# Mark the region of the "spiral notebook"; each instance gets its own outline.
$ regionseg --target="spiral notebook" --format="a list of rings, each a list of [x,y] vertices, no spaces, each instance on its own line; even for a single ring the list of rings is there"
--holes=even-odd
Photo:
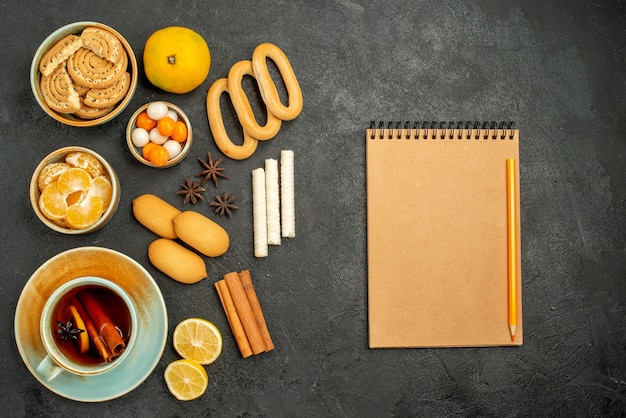
[[[508,271],[507,220],[507,183],[506,160],[512,158],[519,161],[519,131],[509,123],[378,123],[372,122],[366,134],[368,281],[369,348],[416,347],[464,347],[521,345],[523,341],[521,290],[521,250],[517,244],[517,329],[512,342],[509,326]],[[519,163],[515,167],[516,212],[515,235],[520,243],[519,200]]]

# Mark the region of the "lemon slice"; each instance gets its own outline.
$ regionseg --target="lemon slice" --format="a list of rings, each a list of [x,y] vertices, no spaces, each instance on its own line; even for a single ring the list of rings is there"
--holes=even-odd
[[[176,327],[173,334],[173,345],[178,354],[185,359],[191,360],[203,365],[207,365],[212,363],[220,356],[222,349],[222,336],[218,328],[212,323],[204,319],[198,318],[188,318],[179,323]]]
[[[169,390],[178,400],[185,401],[196,399],[202,395],[206,390],[208,386],[208,376],[204,368],[196,362],[190,360],[182,359],[171,362],[166,368],[164,374],[165,381]]]
[[[75,328],[79,329],[84,331],[78,334],[77,333],[78,340],[78,344],[79,352],[82,354],[86,353],[89,349],[89,337],[86,331],[86,327],[84,322],[74,305],[69,305],[68,308],[72,316]]]

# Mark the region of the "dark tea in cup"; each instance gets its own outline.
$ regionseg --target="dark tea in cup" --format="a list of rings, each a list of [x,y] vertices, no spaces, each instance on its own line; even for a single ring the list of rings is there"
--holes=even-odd
[[[132,330],[132,324],[130,312],[128,307],[121,297],[110,289],[99,285],[88,284],[74,288],[61,297],[55,307],[50,326],[55,337],[55,341],[60,352],[71,361],[86,366],[93,366],[114,361],[122,354],[128,343]]]
[[[70,280],[57,287],[47,299],[40,318],[40,331],[41,339],[47,355],[37,366],[37,373],[47,381],[51,381],[65,371],[81,376],[95,376],[109,371],[118,366],[133,348],[136,337],[137,311],[133,300],[119,285],[108,279],[87,276]]]

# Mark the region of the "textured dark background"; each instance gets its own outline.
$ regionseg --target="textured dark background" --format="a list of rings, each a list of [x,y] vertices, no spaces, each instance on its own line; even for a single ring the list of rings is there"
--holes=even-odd
[[[244,1],[55,1],[0,1],[0,41],[2,54],[0,108],[1,164],[0,285],[1,346],[0,367],[0,406],[12,416],[483,416],[618,417],[626,414],[626,222],[626,7],[624,0],[556,1]],[[372,120],[514,120],[521,131],[521,200],[525,345],[518,348],[422,349],[369,350],[367,346],[367,300],[364,130]],[[105,404],[85,404],[61,398],[40,385],[25,368],[13,340],[13,313],[22,288],[38,265],[63,250],[84,245],[105,246],[128,254],[147,268],[161,287],[168,308],[170,333],[165,351],[153,374],[133,392]],[[183,179],[200,171],[196,159],[206,157],[207,150],[220,157],[209,130],[204,99],[209,86],[239,60],[250,59],[254,46],[266,41],[278,44],[291,60],[304,94],[304,110],[296,120],[284,123],[278,137],[260,145],[252,159],[223,162],[229,177],[218,188],[236,194],[241,208],[231,219],[213,217],[206,200],[192,208],[215,218],[231,233],[232,247],[224,257],[207,261],[210,279],[188,287],[172,281],[149,265],[146,248],[154,237],[132,218],[131,200],[142,193],[154,193],[182,209],[182,200],[175,193]],[[38,44],[58,27],[79,20],[94,20],[110,25],[126,36],[139,58],[148,35],[164,26],[181,25],[195,29],[207,39],[213,58],[210,75],[202,86],[187,95],[169,95],[150,86],[143,75],[130,106],[115,120],[95,129],[65,127],[42,113],[29,88],[28,69]],[[32,212],[27,194],[30,175],[42,156],[65,145],[84,145],[104,155],[119,172],[123,194],[118,212],[104,229],[87,236],[63,236],[46,229]],[[296,151],[297,237],[273,248],[266,259],[253,258],[250,171],[288,147]],[[125,146],[124,132],[129,115],[144,102],[160,99],[170,100],[188,111],[196,137],[190,156],[175,168],[156,170],[137,164]],[[187,403],[177,402],[168,392],[162,376],[165,366],[177,357],[171,346],[171,331],[180,320],[194,315],[210,319],[224,331],[224,354],[208,369],[211,384],[203,398]],[[223,273],[245,268],[251,270],[277,349],[246,360],[239,355],[212,285]],[[235,138],[239,131],[231,116],[227,116],[229,130]]]

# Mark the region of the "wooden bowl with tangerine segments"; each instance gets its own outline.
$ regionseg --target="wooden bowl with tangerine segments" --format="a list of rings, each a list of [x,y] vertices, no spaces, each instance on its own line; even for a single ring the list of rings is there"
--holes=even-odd
[[[169,168],[181,162],[187,155],[191,148],[193,140],[193,133],[191,124],[189,119],[185,112],[179,107],[172,103],[164,101],[159,101],[167,106],[169,110],[175,112],[179,120],[185,123],[187,130],[187,136],[185,141],[182,145],[180,153],[173,158],[171,158],[163,165],[158,165],[147,159],[143,156],[142,148],[135,145],[132,138],[133,131],[137,128],[137,119],[139,115],[146,111],[153,102],[147,103],[140,107],[136,111],[131,117],[128,123],[126,133],[127,144],[130,151],[136,159],[145,165],[155,168]]]
[[[127,40],[118,32],[112,28],[101,23],[88,21],[82,21],[69,24],[58,29],[49,35],[41,44],[34,55],[30,70],[30,80],[31,88],[38,104],[52,118],[64,124],[77,127],[90,127],[104,124],[119,115],[126,107],[134,95],[138,80],[138,68],[136,56]],[[130,76],[128,89],[121,100],[111,106],[109,111],[99,116],[92,115],[83,117],[79,117],[72,113],[66,113],[53,110],[45,100],[41,85],[42,74],[40,70],[40,64],[45,54],[61,40],[70,35],[80,35],[87,27],[100,28],[117,37],[126,54],[127,62],[126,71]]]
[[[100,155],[92,150],[77,146],[68,146],[54,151],[45,157],[38,165],[33,173],[30,184],[30,199],[33,210],[42,223],[51,229],[62,234],[78,235],[93,232],[101,228],[110,221],[117,209],[120,198],[120,185],[118,177],[112,166]],[[84,171],[93,172],[92,165],[93,159],[98,161],[102,179],[94,180],[99,176],[90,174],[92,181],[88,190],[83,193],[78,191],[67,195],[65,199],[67,205],[82,203],[89,192],[100,194],[105,189],[106,198],[102,197],[102,208],[101,215],[90,226],[76,228],[71,226],[65,218],[54,219],[46,215],[39,204],[43,191],[51,183],[58,181],[63,172],[67,171],[71,168],[83,168]],[[69,157],[71,164],[66,162]]]

